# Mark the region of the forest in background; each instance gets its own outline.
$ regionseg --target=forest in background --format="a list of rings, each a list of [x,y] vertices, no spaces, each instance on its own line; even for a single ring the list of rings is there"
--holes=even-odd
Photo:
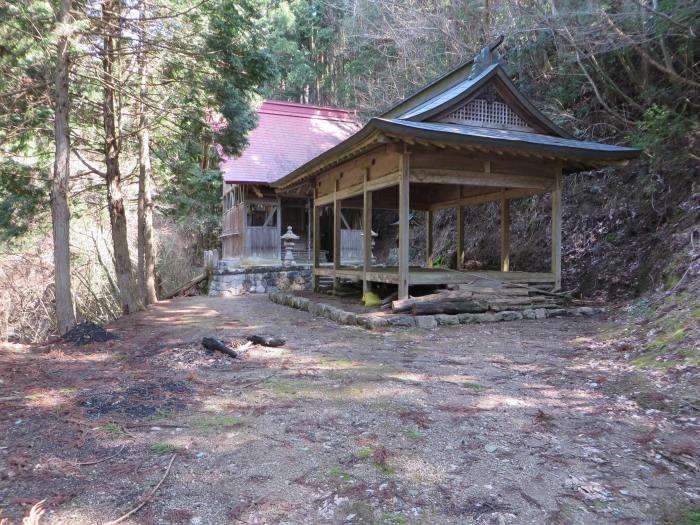
[[[98,3],[1,0],[0,13],[0,337],[40,341],[57,330],[51,204],[57,201],[55,108],[66,107],[70,157],[64,187],[70,211],[70,289],[77,318],[106,322],[152,301],[154,293],[172,290],[192,276],[203,249],[216,248],[220,216],[221,177],[216,168],[217,142],[230,154],[242,150],[256,104],[267,98],[350,108],[364,121],[475,54],[501,34],[506,38],[499,51],[504,66],[521,90],[553,120],[579,138],[640,146],[645,157],[626,168],[568,177],[565,190],[564,259],[565,283],[578,294],[614,299],[662,290],[686,294],[698,272],[698,142],[700,5],[692,1],[629,0],[611,3],[591,1],[336,1],[169,1],[107,0]],[[546,242],[547,196],[515,203],[512,264],[533,265]],[[496,250],[497,211],[486,206],[467,208],[467,220],[485,212],[494,228],[466,229],[468,256],[488,264]],[[455,251],[449,213],[439,218],[438,256],[448,264]],[[216,137],[209,131],[209,109],[223,116],[227,125]]]

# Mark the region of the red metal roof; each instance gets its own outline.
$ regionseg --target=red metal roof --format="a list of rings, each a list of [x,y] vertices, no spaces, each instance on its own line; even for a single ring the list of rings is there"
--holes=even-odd
[[[222,157],[219,167],[222,172],[226,183],[269,184],[283,177],[295,169],[344,140],[357,131],[360,127],[351,113],[345,110],[285,102],[265,101],[258,111],[258,126],[249,134],[247,147],[239,157]]]

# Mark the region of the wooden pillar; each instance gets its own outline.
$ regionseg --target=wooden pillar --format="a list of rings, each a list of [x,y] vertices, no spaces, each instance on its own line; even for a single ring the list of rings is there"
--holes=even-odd
[[[433,251],[434,243],[433,232],[434,212],[431,210],[427,210],[426,214],[426,265],[429,269],[433,267]]]
[[[312,200],[309,198],[307,198],[308,216],[308,224],[306,233],[307,237],[307,253],[310,261],[312,261],[312,238],[313,218],[313,214],[314,210]]]
[[[561,183],[561,167],[558,167],[555,176],[555,183],[552,195],[551,248],[551,271],[554,275],[555,284],[554,289],[557,290],[561,289],[561,251],[562,229]]]
[[[320,240],[321,236],[320,227],[320,218],[321,208],[314,204],[313,209],[313,223],[312,227],[313,243],[312,268],[313,276],[313,288],[315,292],[319,292],[319,277],[317,274],[317,270],[320,266]]]
[[[280,259],[280,262],[282,262],[283,253],[282,252],[282,244],[281,235],[285,233],[285,232],[282,220],[282,204],[281,199],[278,195],[277,202],[277,225],[278,235],[280,238],[278,241],[278,248],[277,259]]]
[[[372,262],[371,256],[372,252],[372,192],[368,190],[367,185],[369,173],[369,169],[367,169],[364,179],[363,194],[363,292],[367,292],[371,290],[371,284],[367,279],[367,273],[371,270]]]
[[[410,174],[410,153],[404,150],[400,162],[399,195],[399,240],[398,297],[399,300],[408,298],[409,284],[409,250],[410,192],[409,172]]]
[[[341,202],[334,196],[333,207],[334,212],[333,229],[333,292],[335,293],[339,284],[337,273],[340,267],[341,260]]]
[[[462,269],[464,265],[464,208],[461,204],[457,208],[457,242],[457,252],[456,269]]]
[[[504,197],[501,200],[500,218],[501,226],[501,244],[500,249],[501,271],[504,272],[509,272],[509,252],[510,242],[509,238],[510,216],[510,200]]]

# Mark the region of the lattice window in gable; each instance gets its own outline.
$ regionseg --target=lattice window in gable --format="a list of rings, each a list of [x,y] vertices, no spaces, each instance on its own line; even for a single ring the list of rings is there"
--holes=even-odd
[[[534,130],[507,104],[501,98],[494,89],[487,89],[478,94],[476,98],[452,111],[438,120],[446,122],[485,127],[510,129],[533,132]]]

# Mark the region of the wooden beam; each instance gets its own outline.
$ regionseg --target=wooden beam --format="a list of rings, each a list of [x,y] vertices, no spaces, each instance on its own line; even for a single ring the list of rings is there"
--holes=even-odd
[[[372,246],[372,192],[367,189],[367,183],[369,176],[369,168],[365,172],[364,180],[363,219],[363,291],[367,292],[371,291],[371,284],[367,277],[367,273],[371,270],[372,262],[371,258]]]
[[[434,243],[433,232],[434,212],[428,209],[426,212],[426,266],[432,269],[433,265],[433,253]]]
[[[413,169],[411,173],[411,182],[420,183],[427,183],[461,185],[483,186],[505,188],[530,188],[544,190],[551,190],[554,184],[554,179],[549,177],[505,174],[482,171],[459,170],[449,169]]]
[[[463,268],[464,264],[464,207],[460,204],[457,208],[456,218],[457,224],[457,236],[456,243],[457,247],[456,260],[456,268],[459,269]]]
[[[500,252],[501,272],[509,272],[509,252],[510,242],[509,238],[510,220],[510,200],[502,196],[501,202],[500,217],[501,241]]]
[[[365,187],[364,183],[360,183],[347,188],[316,197],[316,203],[319,205],[331,204],[336,198],[341,200],[351,198],[351,197],[363,195]],[[398,172],[394,172],[380,178],[373,180],[367,182],[367,188],[371,191],[375,191],[398,184],[399,179]]]
[[[405,150],[401,157],[399,187],[399,251],[398,284],[398,299],[404,299],[408,298],[409,283],[409,249],[410,193],[410,153]]]
[[[555,280],[554,289],[557,290],[561,289],[561,252],[562,230],[562,216],[561,193],[561,168],[559,168],[559,174],[557,174],[555,187],[552,193],[552,210],[551,233],[552,237],[551,242],[551,273],[554,274]]]
[[[534,189],[508,189],[503,191],[491,192],[479,195],[447,200],[442,202],[435,203],[431,207],[432,211],[452,207],[459,205],[479,204],[501,200],[500,199],[504,196],[511,199],[515,199],[534,195],[542,193],[542,191]]]

